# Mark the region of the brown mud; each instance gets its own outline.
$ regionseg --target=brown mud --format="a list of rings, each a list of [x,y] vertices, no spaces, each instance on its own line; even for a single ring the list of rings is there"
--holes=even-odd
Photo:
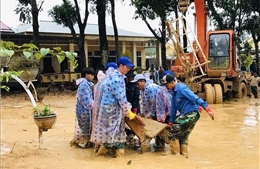
[[[57,120],[54,128],[43,133],[43,149],[39,149],[38,129],[32,117],[33,108],[31,103],[25,93],[19,94],[15,94],[3,95],[1,99],[1,169],[76,169],[74,168],[105,169],[124,168],[129,169],[146,169],[171,168],[194,169],[259,169],[259,141],[260,137],[259,135],[260,103],[259,99],[249,99],[226,101],[222,104],[209,105],[215,113],[215,121],[211,120],[204,110],[201,114],[201,117],[190,136],[188,149],[189,153],[189,159],[179,155],[172,156],[168,144],[164,151],[152,152],[146,152],[139,154],[134,150],[130,148],[125,148],[125,158],[95,157],[92,149],[82,149],[75,146],[70,147],[69,142],[73,138],[74,126],[75,93],[63,92],[64,93],[48,94],[43,100],[43,104],[50,104],[51,109],[57,114]]]

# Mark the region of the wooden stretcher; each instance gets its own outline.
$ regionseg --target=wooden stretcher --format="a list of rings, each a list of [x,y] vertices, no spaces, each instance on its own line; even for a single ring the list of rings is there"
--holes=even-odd
[[[148,145],[144,144],[147,139],[152,140],[150,139],[154,138],[159,135],[163,138],[166,143],[168,143],[168,132],[167,127],[169,127],[167,124],[161,123],[152,119],[146,118],[140,116],[136,116],[135,119],[131,120],[129,118],[125,118],[125,121],[127,125],[127,127],[129,127],[140,140],[140,149],[138,150],[141,153],[146,150]]]

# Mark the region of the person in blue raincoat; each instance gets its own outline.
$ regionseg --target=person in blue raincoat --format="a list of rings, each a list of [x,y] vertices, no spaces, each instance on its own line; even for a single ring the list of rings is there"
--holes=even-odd
[[[159,87],[157,84],[149,82],[144,75],[140,74],[137,74],[134,78],[134,80],[130,82],[135,83],[135,84],[140,91],[141,101],[140,108],[141,112],[141,116],[151,118],[155,120],[156,120],[156,93]]]
[[[124,82],[125,74],[134,66],[128,57],[123,56],[119,58],[117,65],[118,65],[118,69],[102,81],[97,92],[98,92],[98,109],[95,129],[92,140],[96,143],[101,144],[95,156],[104,155],[110,149],[114,149],[116,157],[124,156],[124,144],[126,140],[125,125],[125,119],[124,121],[125,116],[134,115],[131,111],[131,104],[127,101],[125,87],[125,80]]]
[[[102,90],[99,89],[101,89],[100,85],[115,71],[119,68],[115,62],[109,62],[105,67],[105,74],[103,71],[99,70],[97,76],[98,82],[95,84],[94,89],[94,102],[93,106],[92,121],[92,130],[90,142],[95,143],[94,151],[95,153],[97,152],[100,145],[100,143],[95,142],[94,136],[95,134],[95,132],[94,132],[97,125],[97,114],[99,109],[98,104],[98,99],[101,98],[102,94],[102,92],[97,92]]]
[[[156,93],[156,120],[160,122],[168,124],[168,123],[170,119],[171,101],[172,97],[172,91],[168,90],[163,84],[161,87],[160,85]],[[165,146],[165,141],[168,142],[168,136],[166,135],[158,135],[155,140],[155,149],[163,149]],[[163,72],[163,76],[167,75],[168,74],[172,74],[174,73],[170,70],[167,70]]]
[[[164,123],[168,123],[170,119],[171,102],[172,96],[172,91],[168,90],[163,84],[162,87],[161,85],[157,91],[156,96],[156,115],[157,121]],[[165,72],[164,70],[163,76],[164,76],[168,74],[172,74],[174,73],[170,70],[166,70]]]
[[[93,97],[93,93],[91,88],[93,85],[92,80],[93,82],[94,76],[94,69],[90,67],[86,68],[84,68],[82,72],[82,77],[84,77],[77,80],[78,88],[76,98],[76,109],[75,126],[74,139],[70,142],[71,146],[72,144],[76,144],[80,147],[82,148],[86,148],[91,147],[90,138],[92,126],[92,113]]]

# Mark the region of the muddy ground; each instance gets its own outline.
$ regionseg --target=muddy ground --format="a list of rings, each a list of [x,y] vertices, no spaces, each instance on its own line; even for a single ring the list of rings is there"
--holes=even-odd
[[[137,169],[179,168],[186,169],[260,169],[259,158],[259,138],[260,101],[257,99],[248,99],[227,101],[223,104],[210,106],[215,113],[215,119],[213,122],[205,112],[201,113],[201,117],[189,138],[189,158],[185,158],[180,155],[171,156],[168,144],[164,151],[152,152],[148,151],[141,154],[130,148],[125,148],[126,154],[124,158],[99,157],[95,157],[92,149],[82,149],[74,146],[70,147],[69,143],[73,136],[74,126],[75,92],[62,92],[64,93],[48,94],[43,100],[43,104],[50,104],[51,109],[57,114],[57,121],[54,128],[43,133],[43,149],[39,149],[38,129],[32,117],[33,108],[31,103],[25,93],[17,94],[2,95],[1,102],[1,169],[73,169],[77,168],[100,169],[112,169],[116,168]],[[131,160],[131,164],[127,163]]]

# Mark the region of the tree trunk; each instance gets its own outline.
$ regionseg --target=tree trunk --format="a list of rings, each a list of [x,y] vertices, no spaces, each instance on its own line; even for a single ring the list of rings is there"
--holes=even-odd
[[[85,45],[85,29],[86,27],[89,14],[88,7],[89,0],[85,0],[85,11],[83,23],[81,20],[80,9],[77,0],[74,0],[75,5],[77,13],[77,21],[79,29],[79,33],[78,44],[80,59],[80,70],[83,70],[86,66],[86,62]],[[75,33],[74,27],[73,30]]]
[[[36,0],[31,0],[31,5],[32,9],[31,10],[33,11],[31,11],[33,19],[32,21],[33,31],[33,42],[38,48],[39,46],[39,26],[38,19],[39,11],[37,5]]]
[[[166,22],[166,17],[164,16],[161,17],[162,27],[162,36],[160,41],[161,45],[161,54],[162,66],[165,70],[169,68],[167,68],[166,57],[166,24],[165,20]]]
[[[85,35],[80,34],[79,38],[78,39],[79,57],[80,55],[80,65],[79,63],[80,67],[80,70],[83,70],[86,66],[86,62],[85,49],[85,45],[84,47],[85,41]]]
[[[260,41],[256,41],[254,40],[255,49],[256,63],[257,70],[258,76],[260,75],[259,62],[259,55],[258,42]]]
[[[259,34],[255,34],[257,33],[253,30],[251,30],[251,32],[253,40],[255,46],[255,50],[256,60],[257,73],[260,73],[259,70],[259,54],[258,43],[260,40],[257,36]]]
[[[105,19],[106,15],[106,0],[97,0],[97,5],[96,7],[98,16],[99,34],[99,42],[100,52],[102,63],[102,69],[107,64],[108,56],[108,43],[106,33],[106,23]]]
[[[116,21],[115,16],[115,2],[114,0],[110,0],[111,6],[111,10],[112,8],[111,12],[111,16],[113,25],[115,40],[115,50],[116,60],[118,60],[120,55],[119,50],[119,46],[118,33]]]
[[[166,43],[166,18],[165,16],[161,16],[160,19],[161,19],[162,27],[161,36],[158,36],[146,19],[144,15],[143,14],[142,18],[145,23],[150,31],[151,31],[154,36],[161,44],[161,54],[162,66],[165,70],[167,68],[166,57],[166,45],[165,47]]]

